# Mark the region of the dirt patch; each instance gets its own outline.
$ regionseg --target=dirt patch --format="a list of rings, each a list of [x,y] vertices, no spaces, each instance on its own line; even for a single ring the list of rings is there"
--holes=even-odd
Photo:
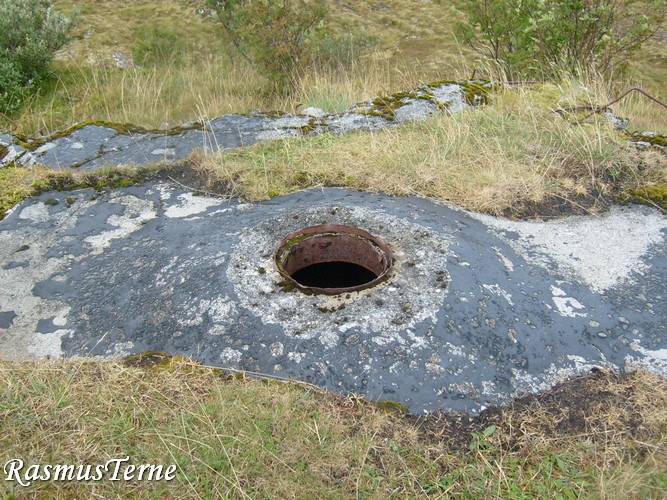
[[[548,438],[562,438],[580,436],[594,440],[605,439],[611,434],[621,433],[636,439],[649,438],[645,409],[662,408],[667,401],[667,380],[644,373],[635,372],[621,374],[595,369],[591,373],[559,384],[550,391],[517,399],[507,406],[488,408],[477,416],[440,411],[423,416],[405,415],[405,419],[418,427],[422,439],[431,442],[435,441],[450,449],[468,448],[472,440],[491,427],[496,427],[505,438],[502,447],[512,450],[523,435],[539,434]]]
[[[177,184],[197,194],[212,196],[219,196],[227,198],[235,196],[234,183],[212,175],[205,169],[197,168],[193,162],[189,161],[182,164],[170,166],[159,171],[153,179],[169,181]]]
[[[613,202],[612,198],[604,195],[598,191],[582,194],[575,194],[571,193],[563,196],[551,196],[539,202],[535,202],[530,200],[520,200],[512,206],[503,211],[503,216],[509,219],[515,220],[536,219],[550,219],[561,218],[573,215],[584,215],[597,214],[605,211],[609,209]]]

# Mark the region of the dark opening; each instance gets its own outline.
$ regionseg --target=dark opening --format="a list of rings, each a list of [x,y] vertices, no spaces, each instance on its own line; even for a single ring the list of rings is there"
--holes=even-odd
[[[292,274],[292,278],[303,286],[322,288],[343,288],[356,287],[369,283],[378,277],[376,274],[360,265],[346,262],[324,262],[308,266],[297,271]]]
[[[274,257],[279,272],[299,289],[313,293],[338,294],[365,289],[376,285],[387,277],[393,259],[391,250],[382,240],[359,228],[341,225],[325,224],[304,228],[286,235],[276,246]]]

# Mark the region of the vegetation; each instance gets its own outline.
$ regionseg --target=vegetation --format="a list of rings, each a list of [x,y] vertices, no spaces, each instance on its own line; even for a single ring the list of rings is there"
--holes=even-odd
[[[90,188],[99,190],[130,186],[160,174],[165,170],[165,166],[159,165],[141,167],[103,168],[91,171],[78,171],[71,169],[64,170],[60,169],[55,170],[38,165],[28,168],[15,165],[11,165],[0,170],[0,220],[2,220],[15,204],[27,197],[37,195],[50,190],[63,191]]]
[[[327,12],[325,0],[282,0],[278,1],[260,0],[194,0],[198,11],[207,14],[213,11],[217,20],[221,23],[232,44],[243,58],[267,71],[280,90],[288,85],[292,91],[298,88],[298,80],[308,62],[309,53],[307,49],[315,30],[323,21]]]
[[[51,8],[51,3],[47,0],[0,0],[0,113],[11,113],[18,109],[27,93],[35,89],[45,77],[55,52],[67,42],[67,34],[71,26],[71,21]]]
[[[512,216],[547,215],[601,210],[609,200],[644,200],[664,209],[667,180],[667,156],[655,150],[637,151],[598,114],[574,126],[574,118],[613,98],[630,85],[640,85],[660,99],[667,99],[667,42],[657,37],[642,41],[658,24],[659,9],[645,7],[646,23],[631,9],[624,19],[588,13],[584,35],[571,37],[573,16],[594,5],[604,8],[621,4],[610,1],[539,2],[541,17],[529,23],[528,1],[515,3],[519,11],[487,11],[499,39],[491,63],[455,37],[454,23],[471,14],[468,0],[454,2],[410,0],[327,1],[326,24],[320,24],[322,2],[284,1],[304,15],[281,18],[271,2],[253,2],[258,24],[240,25],[250,1],[204,2],[234,7],[215,14],[235,23],[229,27],[183,6],[183,0],[76,0],[82,14],[69,43],[56,53],[51,72],[40,70],[8,98],[0,128],[16,135],[49,134],[86,121],[128,123],[155,129],[214,118],[224,113],[279,109],[293,112],[312,105],[334,113],[358,102],[436,80],[466,80],[471,74],[502,80],[508,85],[488,96],[488,106],[382,131],[285,139],[215,156],[194,155],[189,163],[177,166],[179,182],[210,191],[260,200],[311,186],[343,186],[451,201],[469,209]],[[339,397],[305,385],[245,380],[177,358],[150,368],[80,361],[0,364],[0,462],[19,457],[30,463],[94,464],[129,455],[134,463],[176,463],[178,472],[174,482],[116,484],[36,481],[27,491],[0,480],[0,496],[72,497],[414,497],[545,497],[660,498],[667,487],[667,388],[665,379],[645,373],[620,376],[601,373],[573,381],[541,397],[522,399],[503,409],[492,408],[478,418],[436,413],[422,419],[383,411],[393,405],[376,405],[354,397]],[[157,170],[54,171],[13,166],[0,169],[0,217],[21,199],[47,189],[110,188],[141,181]],[[612,107],[616,115],[630,118],[630,129],[667,133],[665,110],[635,94]],[[623,75],[613,80],[591,69],[573,76],[553,63],[557,58],[576,71],[575,61],[614,68],[626,58]],[[477,49],[492,42],[474,17],[468,17],[466,35]],[[505,81],[516,71],[538,74],[537,82],[520,86]],[[267,45],[260,35],[276,25],[284,29],[277,45]],[[113,62],[114,51],[133,59],[129,68],[119,69]],[[73,0],[54,0],[55,7],[64,13],[73,7]],[[275,76],[287,79],[291,92],[277,91]],[[4,26],[6,15],[0,15],[0,39],[17,31]],[[9,80],[15,73],[0,68],[0,77]],[[0,1],[3,9],[26,3]],[[52,12],[62,30],[68,23]],[[40,91],[23,92],[40,81]],[[146,17],[160,21],[146,28]],[[634,51],[641,41],[648,50]]]
[[[616,375],[600,373],[565,384],[543,398],[529,398],[506,408],[488,410],[479,418],[439,415],[419,419],[385,411],[358,398],[334,396],[311,387],[226,376],[218,370],[198,367],[187,360],[176,359],[150,368],[127,367],[120,364],[75,361],[32,364],[0,364],[0,451],[0,462],[18,457],[30,464],[104,464],[108,459],[130,457],[130,464],[176,464],[177,470],[174,481],[35,481],[27,488],[2,480],[0,494],[64,498],[97,496],[108,497],[255,497],[296,498],[441,496],[471,498],[563,498],[586,497],[619,498],[660,498],[666,485],[667,387],[663,378],[645,374]]]
[[[357,102],[391,92],[412,88],[419,82],[468,79],[475,69],[477,76],[496,77],[497,69],[477,59],[478,54],[456,40],[454,26],[463,16],[455,3],[422,2],[418,0],[374,0],[367,2],[348,2],[344,8],[330,2],[323,35],[319,26],[304,47],[310,55],[296,81],[297,88],[288,94],[275,92],[275,87],[260,64],[249,63],[228,43],[221,24],[190,9],[184,11],[182,0],[129,2],[78,0],[75,5],[80,11],[79,21],[72,32],[72,40],[56,57],[53,76],[43,83],[41,92],[6,119],[0,116],[0,127],[22,134],[47,134],[86,121],[129,122],[151,128],[213,118],[225,113],[276,109],[294,112],[309,106],[321,107],[327,111],[341,111]],[[664,82],[667,71],[667,45],[659,37],[645,42],[645,49],[632,55],[624,78],[604,81],[608,88],[600,98],[615,96],[632,84],[638,84],[659,98],[667,99]],[[137,63],[124,70],[116,68],[112,55],[118,52]],[[74,0],[54,0],[55,8],[64,12],[74,8]],[[596,75],[584,75],[582,84],[587,86],[599,79]],[[621,107],[614,110],[636,121],[639,117]],[[646,130],[660,131],[662,120],[654,120]],[[141,21],[149,17],[156,19],[155,26],[148,28]],[[661,118],[655,111],[646,115]]]
[[[640,49],[643,42],[655,35],[664,25],[667,15],[667,2],[660,0],[649,2],[634,0],[492,0],[462,0],[461,7],[466,16],[466,21],[457,23],[458,31],[463,40],[481,54],[500,64],[507,73],[514,76],[525,75],[552,76],[564,71],[572,73],[594,70],[602,72],[615,69],[624,64],[631,53]]]
[[[165,64],[175,64],[179,62],[181,49],[178,43],[178,36],[167,28],[158,24],[147,27],[141,27],[137,33],[133,47],[133,51],[132,55],[135,62],[142,66],[157,66]]]
[[[622,192],[647,182],[664,184],[667,180],[667,157],[652,151],[638,152],[603,119],[576,127],[548,109],[556,107],[562,90],[546,84],[541,90],[506,90],[495,93],[491,106],[433,118],[427,121],[376,132],[284,139],[201,159],[195,158],[198,167],[209,173],[211,178],[233,188],[231,194],[252,200],[260,200],[315,186],[341,186],[402,195],[416,195],[449,201],[471,210],[509,216],[554,215],[576,212],[594,212],[606,207],[607,201]]]

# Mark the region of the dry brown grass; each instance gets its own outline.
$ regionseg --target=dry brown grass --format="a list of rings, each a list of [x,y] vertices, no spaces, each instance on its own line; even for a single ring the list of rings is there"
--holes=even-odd
[[[148,497],[158,495],[185,498],[214,496],[300,498],[415,496],[522,497],[586,496],[659,498],[667,481],[667,381],[648,372],[623,376],[601,373],[571,381],[544,395],[519,400],[511,407],[489,409],[479,417],[465,419],[456,415],[434,415],[422,420],[384,412],[358,398],[337,396],[302,385],[227,377],[218,370],[198,367],[189,361],[176,358],[148,369],[85,361],[26,363],[0,363],[0,461],[21,458],[29,464],[98,464],[112,458],[131,456],[131,463],[177,464],[177,477],[173,482],[151,483],[102,481],[91,483],[38,481],[26,491],[7,481],[0,482],[3,494],[67,497]]]
[[[47,175],[48,169],[41,167],[37,167],[29,169],[10,166],[0,169],[0,219],[4,218],[7,212],[16,204],[33,193],[33,185]]]
[[[14,121],[19,123],[16,132],[47,134],[79,122],[105,120],[156,128],[165,123],[174,125],[233,112],[246,112],[254,109],[295,111],[300,106],[318,106],[330,111],[339,111],[358,101],[425,82],[443,79],[464,79],[473,74],[503,80],[498,70],[485,61],[479,61],[471,50],[458,44],[453,34],[453,25],[460,17],[455,3],[427,2],[416,0],[351,1],[344,4],[332,1],[328,29],[334,33],[368,37],[373,47],[352,57],[353,64],[312,69],[305,74],[298,89],[290,96],[275,94],[260,68],[252,67],[235,55],[233,49],[224,45],[219,26],[184,8],[179,0],[124,2],[109,0],[57,0],[55,6],[67,12],[75,3],[82,15],[74,33],[74,40],[64,48],[54,69],[57,77]],[[600,105],[600,98],[614,97],[627,85],[641,84],[665,100],[663,80],[667,70],[664,54],[667,43],[655,40],[633,63],[624,81],[587,85],[581,100]],[[135,42],[146,26],[145,19],[155,20],[151,24],[177,37],[178,60],[164,61],[156,67],[117,69],[111,54],[117,50],[130,59]],[[620,106],[620,114],[634,118],[636,128],[658,131],[667,127],[653,126],[659,120],[665,125],[665,114],[645,103],[631,100]],[[1,127],[14,128],[12,122],[0,121]]]
[[[638,172],[640,163],[658,179],[667,179],[667,166],[658,155],[637,153],[603,118],[595,117],[586,124],[575,126],[554,112],[560,99],[557,88],[546,87],[542,89],[507,89],[498,93],[489,107],[472,109],[457,114],[438,116],[427,121],[372,133],[368,132],[281,140],[198,160],[199,167],[233,188],[233,194],[251,200],[260,200],[315,186],[344,186],[399,195],[418,195],[451,202],[468,209],[495,214],[521,214],[533,211],[535,207],[557,204],[594,211],[605,206],[600,197],[612,196],[620,181],[647,176]]]

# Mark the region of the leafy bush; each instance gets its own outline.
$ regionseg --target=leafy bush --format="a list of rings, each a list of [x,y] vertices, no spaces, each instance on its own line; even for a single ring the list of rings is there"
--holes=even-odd
[[[17,109],[27,92],[38,84],[45,76],[56,51],[68,41],[67,34],[71,26],[71,20],[52,10],[51,3],[47,0],[0,0],[0,112],[8,114]]]
[[[667,2],[663,0],[644,1],[635,0],[460,0],[460,6],[467,19],[457,25],[457,35],[478,52],[500,64],[511,75],[539,74],[546,77],[563,70],[574,73],[582,69],[592,69],[602,72],[615,69],[625,62],[631,53],[640,49],[642,44],[662,28],[667,16]]]
[[[246,60],[264,69],[280,88],[296,88],[298,79],[309,60],[308,42],[318,25],[323,22],[327,12],[325,0],[193,0],[188,3],[196,5],[200,12],[214,15],[222,25],[231,42]]]

